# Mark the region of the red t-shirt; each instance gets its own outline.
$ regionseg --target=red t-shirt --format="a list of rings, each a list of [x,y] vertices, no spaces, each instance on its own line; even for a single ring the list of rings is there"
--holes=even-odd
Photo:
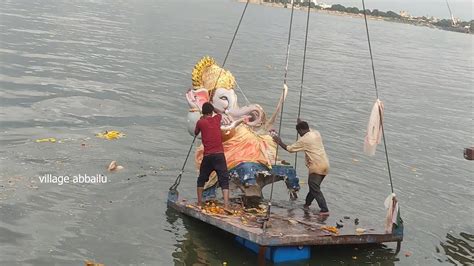
[[[204,147],[204,156],[212,154],[224,153],[224,149],[223,147],[220,127],[221,125],[221,121],[222,115],[218,114],[212,117],[201,118],[196,124],[195,132],[196,136],[201,131],[201,136]]]

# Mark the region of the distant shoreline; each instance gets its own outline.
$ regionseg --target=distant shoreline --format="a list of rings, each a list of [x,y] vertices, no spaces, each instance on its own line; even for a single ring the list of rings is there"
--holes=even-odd
[[[458,25],[459,26],[451,26],[447,19],[438,20],[434,20],[434,18],[418,17],[388,17],[376,16],[367,14],[367,19],[374,20],[392,22],[415,25],[416,26],[421,26],[443,30],[463,33],[474,34],[474,28],[472,31],[470,26],[474,23],[471,19],[469,26],[469,22],[460,22],[464,24],[468,24],[469,28]],[[311,7],[311,12],[314,12],[332,15],[356,18],[364,18],[364,13],[355,13],[333,10],[326,8],[323,9],[318,6],[314,7]],[[265,2],[262,0],[250,0],[249,4],[255,4],[269,7],[282,8],[291,8],[291,3],[286,4],[273,2]],[[308,5],[304,6],[295,4],[295,10],[306,10]],[[248,1],[246,0],[237,0],[238,2],[245,3]],[[338,5],[343,8],[345,7]],[[436,24],[441,24],[441,26]],[[290,0],[287,2],[291,2]],[[379,12],[382,13],[386,12]]]

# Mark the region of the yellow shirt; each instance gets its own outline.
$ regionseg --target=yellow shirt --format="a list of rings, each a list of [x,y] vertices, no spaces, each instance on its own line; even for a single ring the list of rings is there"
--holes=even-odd
[[[323,145],[321,136],[319,132],[315,130],[311,130],[298,139],[295,143],[287,146],[287,150],[292,153],[294,152],[303,151],[305,152],[305,161],[309,171],[309,174],[313,173],[321,175],[327,175],[329,171],[329,162]]]

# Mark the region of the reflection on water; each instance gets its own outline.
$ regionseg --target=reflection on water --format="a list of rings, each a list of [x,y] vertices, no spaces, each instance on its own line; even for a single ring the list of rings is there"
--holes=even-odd
[[[174,228],[181,232],[176,232],[177,238],[176,248],[173,254],[175,265],[222,265],[223,262],[227,262],[230,265],[253,265],[256,260],[254,254],[240,247],[234,240],[232,235],[219,229],[184,215],[182,215],[172,209],[168,209],[166,213],[168,222],[172,224],[182,220],[185,230],[183,235],[182,228],[178,227]],[[242,256],[235,256],[239,254]]]
[[[377,265],[395,265],[399,260],[395,251],[395,248],[392,248],[386,245],[376,245],[366,244],[368,245],[348,246],[330,246],[314,247],[312,250],[312,259],[310,265],[347,265],[347,263],[352,261],[354,265],[366,264],[370,265],[377,261]]]
[[[440,244],[444,251],[447,257],[449,262],[454,263],[452,264],[470,265],[474,264],[474,235],[464,232],[460,232],[459,236],[451,234],[452,233],[447,233],[446,237],[446,241],[440,243]]]

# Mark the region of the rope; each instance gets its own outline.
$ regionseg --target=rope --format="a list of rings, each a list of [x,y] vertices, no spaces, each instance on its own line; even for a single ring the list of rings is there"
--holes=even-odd
[[[376,98],[379,99],[378,87],[377,86],[375,71],[373,56],[370,39],[368,25],[366,11],[365,4],[364,0],[362,0],[362,2],[364,13],[364,17],[366,29],[368,44],[371,62],[372,66],[372,70],[374,83]],[[385,154],[388,172],[391,188],[391,192],[393,193],[394,191],[392,178],[390,165],[388,152],[386,142],[385,132],[384,130],[383,119],[381,111],[379,106],[379,113],[383,139]]]
[[[250,102],[245,94],[237,82],[236,80],[235,83],[237,87],[243,96],[249,106]]]
[[[230,45],[227,52],[224,60],[223,63],[222,68],[225,65],[229,55],[235,39],[239,29],[245,13],[246,11],[250,0],[247,0],[247,1],[241,16],[235,31]]]
[[[247,0],[246,4],[242,13],[235,31],[229,47],[223,62],[222,67],[217,78],[214,86],[212,87],[215,89],[217,85],[219,79],[223,71],[232,47],[236,37],[237,33],[239,29],[245,13],[246,13],[247,8],[250,0]],[[236,85],[239,89],[246,100],[249,104],[249,102],[247,98],[240,87],[235,80]]]
[[[219,72],[219,74],[213,87],[213,89],[215,89],[219,80],[220,77],[223,71],[232,47],[239,29],[245,13],[246,13],[247,8],[250,0],[247,0],[246,4],[240,18],[237,26],[230,44],[225,57],[223,61],[221,69]],[[247,97],[245,96],[244,96],[245,98]]]
[[[284,82],[284,86],[282,90],[283,96],[285,92],[285,88],[287,85],[287,77],[289,61],[290,46],[291,38],[292,25],[293,21],[294,7],[294,2],[296,1],[292,1],[291,15],[290,18],[289,30],[287,46],[286,61],[285,67]],[[263,225],[263,229],[264,233],[266,231],[267,223],[268,222],[270,218],[272,202],[274,187],[275,178],[275,174],[272,174],[272,179],[270,196],[267,210]],[[283,99],[282,104],[280,111],[280,119],[279,124],[278,135],[280,135],[281,131],[282,124],[283,118],[284,101]],[[279,146],[278,144],[276,148],[275,159],[275,164],[276,166],[278,155],[279,150]]]
[[[184,173],[184,169],[187,162],[193,146],[197,137],[197,135],[195,135],[191,144],[188,151],[187,155],[180,172],[177,177],[174,183],[169,189],[170,191],[172,190],[176,190],[179,185],[181,181],[182,174]]]
[[[222,65],[222,68],[219,73],[218,77],[214,86],[214,89],[217,85],[217,83],[222,73],[224,66],[225,65],[233,45],[235,39],[246,11],[250,0],[247,0],[247,1],[241,16],[235,31],[231,42],[228,49]],[[188,151],[187,155],[180,172],[177,177],[174,183],[169,189],[170,191],[175,190],[176,190],[179,185],[181,181],[182,175],[190,154],[195,142],[197,135],[195,135],[191,144]]]
[[[308,8],[306,26],[306,27],[304,50],[301,79],[300,86],[299,102],[297,119],[299,119],[300,118],[302,102],[303,87],[304,81],[305,65],[306,59],[307,43],[309,27],[310,9],[310,4],[309,2]],[[296,170],[297,166],[297,158],[298,153],[296,151],[295,156],[294,163],[294,167]],[[297,132],[296,135],[296,140],[297,142],[299,136]]]

